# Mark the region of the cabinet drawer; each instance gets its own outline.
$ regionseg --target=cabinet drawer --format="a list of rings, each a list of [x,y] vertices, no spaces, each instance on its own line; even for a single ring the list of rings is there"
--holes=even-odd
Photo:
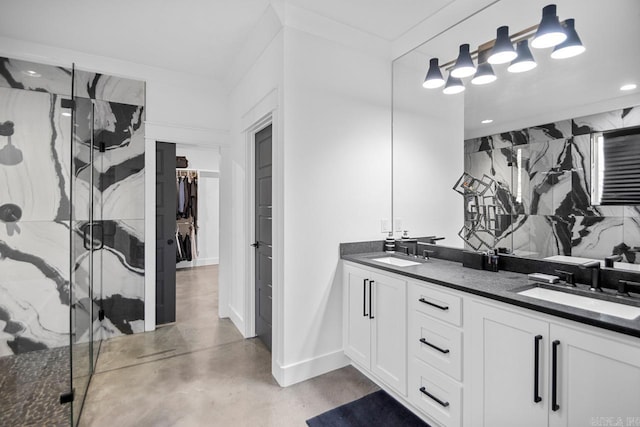
[[[414,282],[410,282],[409,297],[409,308],[423,313],[448,323],[458,326],[462,326],[462,297],[435,289],[432,287]]]
[[[412,404],[427,415],[446,427],[456,427],[462,425],[461,419],[462,413],[462,387],[452,379],[414,357],[411,357],[409,373],[409,398]]]
[[[441,322],[414,309],[410,314],[409,338],[409,351],[411,355],[425,362],[447,374],[460,382],[462,378],[462,331],[454,327]]]

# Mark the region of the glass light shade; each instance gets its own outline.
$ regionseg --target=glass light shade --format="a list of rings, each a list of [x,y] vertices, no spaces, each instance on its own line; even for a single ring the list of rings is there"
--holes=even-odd
[[[516,58],[517,54],[510,40],[508,30],[508,26],[502,26],[497,29],[497,35],[495,43],[491,51],[491,54],[487,60],[491,64],[502,64],[510,62]]]
[[[469,44],[461,44],[459,51],[459,55],[454,66],[451,70],[450,75],[456,78],[461,78],[468,77],[474,74],[476,70],[475,66],[471,57],[469,48]]]
[[[583,53],[586,49],[583,45],[575,29],[575,19],[567,19],[565,22],[565,30],[568,38],[562,43],[556,46],[550,56],[555,59],[561,59],[573,57]]]
[[[556,46],[563,42],[568,38],[560,22],[556,13],[556,4],[551,4],[544,7],[543,10],[542,18],[535,35],[530,45],[535,48],[547,48]]]
[[[443,91],[444,94],[456,94],[464,91],[465,87],[460,79],[452,76],[452,71],[450,73]]]
[[[444,85],[445,81],[442,75],[438,62],[438,58],[431,58],[429,68],[422,86],[425,88],[431,89],[440,87]]]
[[[475,75],[471,81],[472,84],[477,85],[481,85],[488,84],[494,82],[497,78],[490,64],[485,62],[479,65],[477,71]]]
[[[510,65],[507,70],[513,73],[518,73],[525,72],[531,70],[537,66],[535,61],[528,46],[528,40],[523,40],[517,43],[517,50],[518,56]]]

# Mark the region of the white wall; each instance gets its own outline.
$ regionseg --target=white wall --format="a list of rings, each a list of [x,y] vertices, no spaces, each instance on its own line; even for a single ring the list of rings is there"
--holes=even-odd
[[[283,36],[279,22],[273,18],[272,10],[266,17],[269,25],[260,24],[260,37],[251,38],[245,50],[254,51],[258,45],[263,50],[258,50],[257,58],[238,79],[230,94],[229,108],[231,119],[231,145],[222,149],[220,189],[220,266],[219,270],[220,300],[219,312],[221,317],[229,317],[240,331],[246,336],[252,336],[253,322],[250,316],[250,296],[246,290],[250,280],[249,271],[252,261],[249,243],[252,239],[250,222],[250,187],[251,167],[249,161],[247,134],[248,127],[271,112],[275,114],[273,148],[275,152],[281,144],[282,136],[278,131],[282,127],[277,116],[282,104],[283,66]],[[274,225],[281,216],[279,208],[274,201]],[[279,258],[274,252],[274,283],[278,273],[277,263]],[[276,243],[277,236],[274,232],[274,247],[281,247],[280,242]],[[244,58],[241,52],[238,56]]]
[[[285,28],[284,173],[284,305],[283,364],[285,383],[292,383],[337,367],[346,360],[342,359],[342,292],[339,264],[339,242],[381,239],[380,219],[390,219],[391,203],[390,183],[391,179],[390,61],[387,56],[368,53],[291,28]]]
[[[182,268],[215,264],[219,264],[219,212],[220,208],[219,195],[219,187],[220,149],[181,144],[176,144],[176,156],[185,156],[188,160],[188,168],[193,169],[198,169],[218,172],[201,172],[198,184],[198,231],[197,236],[198,256],[192,261],[183,261],[177,264],[177,268]]]

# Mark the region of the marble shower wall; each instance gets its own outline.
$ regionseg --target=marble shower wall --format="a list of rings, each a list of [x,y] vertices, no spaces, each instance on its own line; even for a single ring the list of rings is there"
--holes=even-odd
[[[601,258],[616,253],[624,254],[625,262],[640,263],[640,258],[630,249],[640,246],[640,206],[590,206],[591,178],[591,133],[640,125],[640,106],[624,109],[466,140],[464,166],[467,173],[480,179],[484,174],[495,180],[502,209],[497,222],[503,226],[496,232],[497,238],[484,246],[507,247],[517,255],[539,258],[560,255],[593,258]]]
[[[144,280],[144,83],[95,73],[76,71],[76,131],[74,137],[74,159],[71,159],[71,117],[66,115],[70,110],[62,108],[62,99],[71,99],[71,69],[0,58],[0,356],[69,345],[70,263],[70,226],[73,230],[74,248],[83,246],[83,228],[89,217],[90,181],[93,174],[94,218],[102,224],[104,247],[94,253],[97,282],[92,299],[88,292],[88,254],[82,250],[74,250],[74,289],[78,305],[76,317],[87,316],[83,326],[75,330],[77,341],[87,340],[90,328],[103,337],[143,331]],[[92,304],[105,310],[105,320],[88,319],[88,307]],[[89,164],[92,135],[95,144],[93,168]],[[97,148],[100,142],[104,143],[104,153]],[[74,193],[69,192],[72,176]]]

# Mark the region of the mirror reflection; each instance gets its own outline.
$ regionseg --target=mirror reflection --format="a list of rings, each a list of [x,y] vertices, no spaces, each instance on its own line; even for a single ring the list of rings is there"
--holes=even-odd
[[[555,48],[530,49],[537,66],[525,72],[509,73],[510,63],[491,65],[496,81],[483,85],[472,84],[473,75],[462,79],[463,93],[446,95],[441,88],[427,89],[422,87],[430,62],[437,57],[445,80],[460,53],[460,45],[469,43],[472,51],[480,49],[480,56],[473,58],[476,65],[485,63],[491,51],[482,52],[482,46],[492,45],[499,27],[508,26],[514,50],[519,43],[513,34],[530,32],[529,46],[547,2],[501,0],[396,60],[393,65],[393,213],[396,229],[408,230],[411,235],[444,235],[444,245],[480,250],[499,248],[514,255],[577,263],[619,254],[615,267],[634,269],[640,260],[636,253],[640,246],[640,207],[632,201],[610,205],[596,204],[593,195],[598,149],[594,143],[600,135],[640,126],[639,89],[627,86],[640,83],[640,58],[634,45],[640,38],[640,3],[633,0],[616,0],[605,3],[595,0],[563,0],[556,2],[559,21],[573,26],[586,49],[579,55],[563,59],[551,57]]]

